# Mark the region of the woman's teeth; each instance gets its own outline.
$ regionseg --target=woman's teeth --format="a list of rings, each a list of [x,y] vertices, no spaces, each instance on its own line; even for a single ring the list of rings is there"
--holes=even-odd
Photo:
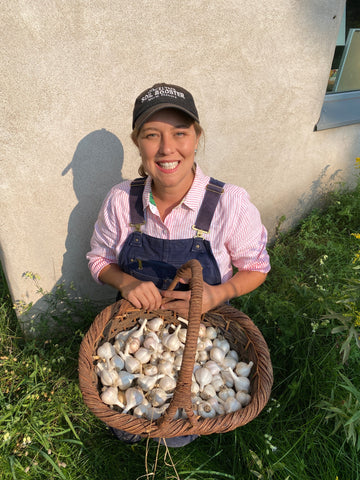
[[[162,162],[158,164],[160,165],[159,166],[164,169],[168,169],[170,170],[175,168],[178,164],[178,162]]]

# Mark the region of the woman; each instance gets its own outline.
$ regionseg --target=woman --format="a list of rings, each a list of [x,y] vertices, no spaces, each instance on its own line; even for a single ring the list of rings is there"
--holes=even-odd
[[[267,232],[261,221],[258,210],[251,203],[245,190],[237,186],[223,183],[205,176],[194,160],[202,132],[197,111],[192,95],[177,85],[157,84],[139,95],[134,105],[132,138],[140,153],[141,161],[139,172],[143,177],[132,182],[126,181],[113,187],[105,200],[99,215],[91,241],[91,250],[87,256],[91,272],[96,281],[111,285],[119,291],[121,296],[138,308],[151,309],[165,308],[175,311],[182,316],[187,316],[189,305],[190,292],[186,289],[186,279],[173,291],[166,291],[178,268],[192,258],[198,259],[202,265],[204,282],[202,313],[206,312],[224,302],[252,291],[263,283],[270,268],[268,255],[266,250]],[[238,271],[233,275],[233,266]]]

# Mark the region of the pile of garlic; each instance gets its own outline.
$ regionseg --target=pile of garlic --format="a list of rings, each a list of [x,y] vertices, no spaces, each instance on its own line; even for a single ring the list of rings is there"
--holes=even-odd
[[[143,319],[140,324],[129,330],[118,333],[112,342],[105,342],[97,350],[95,370],[102,384],[101,398],[104,403],[122,412],[152,420],[159,418],[168,407],[174,391],[182,361],[187,331],[182,325],[164,325],[163,318],[157,317],[151,320]],[[253,364],[240,361],[236,351],[231,349],[230,345],[218,329],[201,323],[193,372],[191,390],[193,410],[199,416],[207,418],[236,411],[249,404],[251,400],[249,375]],[[186,418],[185,412],[179,408],[176,418]],[[177,317],[183,323],[188,323],[183,318]]]

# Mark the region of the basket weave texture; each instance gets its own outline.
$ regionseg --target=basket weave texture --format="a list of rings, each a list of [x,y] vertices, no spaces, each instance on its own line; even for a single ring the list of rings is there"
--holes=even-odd
[[[94,414],[109,426],[146,437],[160,437],[167,438],[185,435],[206,435],[214,433],[223,433],[244,425],[254,419],[261,411],[269,400],[273,379],[273,374],[269,350],[260,331],[247,315],[228,305],[222,305],[201,316],[203,282],[200,263],[196,260],[191,260],[177,271],[177,275],[169,289],[173,289],[181,278],[190,278],[191,295],[189,313],[189,320],[186,343],[176,388],[168,408],[160,419],[151,421],[128,414],[123,414],[103,403],[100,397],[101,384],[94,368],[97,349],[102,343],[112,340],[120,331],[129,330],[137,324],[139,319],[162,317],[165,323],[180,324],[176,314],[169,310],[158,310],[148,311],[134,308],[127,300],[121,300],[109,306],[99,313],[81,343],[79,355],[79,382],[84,402]],[[191,386],[200,322],[218,328],[230,344],[232,349],[236,350],[241,361],[254,363],[250,375],[250,386],[251,402],[245,407],[235,412],[205,419],[194,414],[191,401]],[[174,419],[174,415],[180,407],[187,413],[187,419]]]

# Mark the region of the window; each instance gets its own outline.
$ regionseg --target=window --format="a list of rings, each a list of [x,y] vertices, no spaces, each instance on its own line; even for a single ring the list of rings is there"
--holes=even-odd
[[[314,130],[320,130],[357,123],[360,123],[360,0],[348,0],[346,6],[343,16],[328,82],[327,90],[320,118]]]

